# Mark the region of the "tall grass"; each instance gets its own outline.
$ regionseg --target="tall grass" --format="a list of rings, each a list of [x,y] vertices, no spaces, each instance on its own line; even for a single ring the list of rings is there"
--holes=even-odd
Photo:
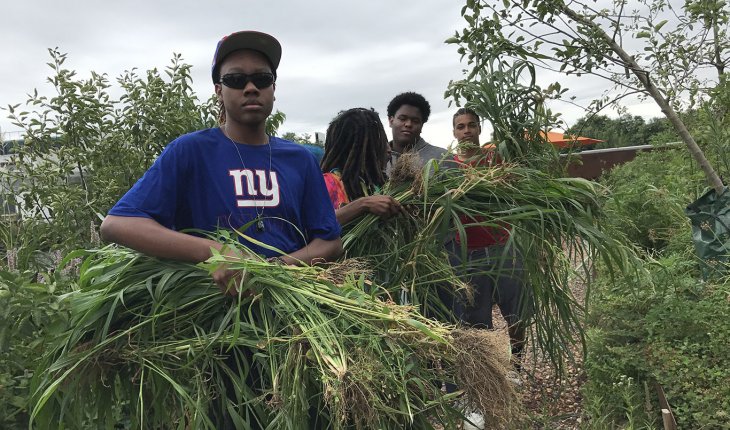
[[[591,264],[605,264],[609,271],[623,272],[637,269],[639,262],[631,248],[626,245],[622,234],[604,225],[602,207],[605,189],[596,183],[577,178],[560,178],[536,169],[514,164],[507,164],[490,168],[477,167],[458,169],[446,169],[429,166],[413,175],[412,160],[401,157],[403,165],[395,167],[395,178],[385,190],[406,207],[410,215],[384,222],[373,216],[366,217],[346,232],[343,240],[348,256],[369,258],[383,284],[394,297],[402,297],[424,309],[427,314],[436,313],[447,319],[450,311],[443,304],[439,291],[445,289],[456,295],[469,290],[449,263],[444,244],[457,233],[463,238],[465,226],[503,227],[511,231],[509,242],[523,261],[523,275],[528,292],[523,307],[525,317],[533,324],[534,342],[560,367],[568,356],[576,335],[583,341],[582,304],[576,301],[569,289],[571,279],[592,273]],[[461,221],[465,217],[475,220],[465,225]]]
[[[504,376],[504,365],[493,350],[494,338],[488,333],[464,331],[426,319],[411,307],[397,305],[352,261],[326,268],[281,266],[254,259],[231,261],[218,254],[202,265],[155,260],[124,249],[109,247],[85,253],[77,290],[68,295],[72,317],[70,328],[50,346],[34,379],[32,421],[37,428],[50,428],[61,423],[69,428],[113,428],[118,419],[128,421],[130,428],[220,428],[228,415],[237,428],[299,429],[306,428],[434,428],[437,424],[452,429],[463,417],[453,403],[462,396],[490,417],[496,426],[506,426],[516,414],[514,394]],[[224,263],[245,273],[239,282],[250,293],[227,298],[213,285],[209,272]],[[442,393],[439,381],[456,381],[462,390],[452,394]]]

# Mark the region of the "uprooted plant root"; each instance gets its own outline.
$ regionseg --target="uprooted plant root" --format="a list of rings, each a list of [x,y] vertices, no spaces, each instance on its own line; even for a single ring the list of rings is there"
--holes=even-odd
[[[484,415],[486,428],[509,428],[520,416],[520,400],[512,384],[507,378],[509,359],[501,339],[502,333],[480,329],[458,329],[451,333],[455,354],[454,366],[455,376],[459,389],[463,390],[467,408],[480,411]]]

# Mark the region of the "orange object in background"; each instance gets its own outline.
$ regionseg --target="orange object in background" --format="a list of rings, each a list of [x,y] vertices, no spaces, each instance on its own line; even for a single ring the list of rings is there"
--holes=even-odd
[[[591,145],[599,143],[604,142],[604,140],[596,139],[587,137],[566,135],[565,133],[561,132],[547,132],[547,140],[553,145],[559,148],[565,148],[575,146],[584,146]]]
[[[566,135],[565,133],[552,131],[547,133],[546,140],[554,146],[558,148],[566,148],[570,147],[594,145],[595,144],[605,142],[604,140],[596,139],[587,137]],[[492,143],[486,143],[481,147],[485,149],[494,149],[495,145]]]

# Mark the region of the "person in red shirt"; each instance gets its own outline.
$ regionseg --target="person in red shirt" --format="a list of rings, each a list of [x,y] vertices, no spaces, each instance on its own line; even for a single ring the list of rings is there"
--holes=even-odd
[[[513,365],[519,371],[525,340],[525,326],[521,319],[527,316],[522,306],[523,295],[527,293],[523,281],[521,260],[509,243],[510,230],[508,225],[485,226],[473,224],[486,222],[488,218],[463,216],[460,221],[465,226],[463,238],[457,235],[450,248],[450,256],[451,264],[467,277],[467,281],[475,288],[473,304],[466,304],[457,299],[454,307],[456,317],[465,324],[473,327],[489,329],[493,329],[492,308],[496,302],[508,324]],[[453,115],[453,133],[458,143],[457,153],[453,158],[461,168],[481,167],[488,168],[501,162],[493,147],[481,147],[479,141],[481,129],[479,116],[472,109],[462,108]],[[466,241],[466,256],[462,252],[462,241]]]

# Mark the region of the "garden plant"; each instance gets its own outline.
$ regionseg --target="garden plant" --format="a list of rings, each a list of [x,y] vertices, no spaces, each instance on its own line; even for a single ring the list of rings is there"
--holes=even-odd
[[[0,179],[4,212],[0,221],[0,429],[51,428],[72,429],[214,428],[226,414],[242,429],[246,420],[294,430],[306,422],[324,428],[458,428],[466,409],[479,409],[493,428],[529,428],[538,425],[522,417],[518,395],[505,378],[506,350],[500,352],[495,333],[464,329],[443,320],[447,310],[437,298],[440,288],[468,296],[470,286],[459,281],[445,256],[444,241],[464,230],[463,215],[479,215],[481,226],[509,226],[512,244],[524,258],[533,315],[529,343],[559,371],[571,359],[576,343],[585,360],[584,428],[657,428],[662,425],[657,386],[665,393],[680,428],[724,428],[730,426],[727,346],[730,286],[722,263],[709,268],[695,257],[685,206],[711,188],[721,192],[729,175],[730,93],[726,76],[728,5],[718,1],[688,1],[680,8],[659,0],[638,2],[648,13],[636,14],[625,1],[614,2],[615,9],[595,10],[588,4],[551,0],[512,2],[467,1],[462,11],[467,27],[446,42],[455,44],[470,70],[447,88],[446,95],[455,105],[471,107],[494,127],[493,143],[503,165],[490,169],[414,168],[406,156],[383,191],[403,203],[409,215],[385,222],[368,215],[345,229],[346,261],[323,267],[285,267],[256,257],[231,262],[219,254],[199,266],[158,260],[99,242],[97,227],[110,206],[132,185],[173,137],[217,124],[214,99],[200,100],[191,90],[190,67],[176,54],[164,72],[131,70],[116,79],[117,93],[107,76],[94,73],[85,80],[63,67],[67,55],[50,49],[52,97],[33,90],[25,106],[9,105],[7,114],[25,131]],[[539,87],[540,67],[573,74],[595,74],[627,91],[595,102],[589,115],[630,94],[641,93],[661,106],[674,131],[664,130],[656,136],[679,136],[692,151],[666,150],[642,155],[597,182],[565,177],[559,154],[545,143],[544,132],[563,124],[548,102],[570,95],[559,83]],[[223,262],[241,269],[252,293],[229,299],[214,287],[208,273]],[[579,278],[589,286],[585,303],[574,299],[568,287]],[[629,37],[646,43],[638,54],[627,51]],[[278,112],[268,124],[274,134],[286,117]],[[240,230],[219,233],[235,247]],[[456,393],[441,391],[441,382],[457,382]],[[711,78],[699,71],[709,66]]]

